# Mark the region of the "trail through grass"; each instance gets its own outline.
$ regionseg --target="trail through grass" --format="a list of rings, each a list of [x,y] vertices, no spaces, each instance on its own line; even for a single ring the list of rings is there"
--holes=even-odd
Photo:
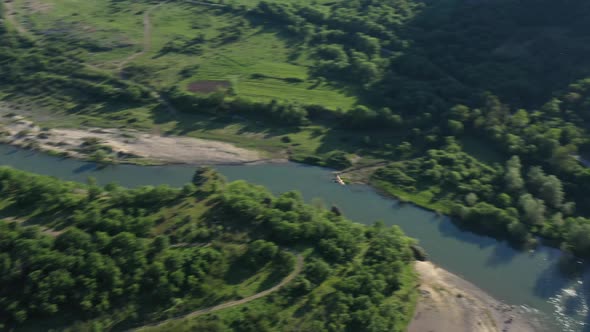
[[[143,18],[144,32],[143,49],[140,51],[127,57],[119,64],[118,69],[119,73],[123,69],[125,65],[133,60],[149,51],[151,47],[151,29],[150,16],[151,12],[166,2],[163,2],[159,4],[152,7],[145,12]]]
[[[304,257],[300,254],[297,255],[296,264],[294,270],[279,283],[268,289],[242,299],[223,303],[215,306],[194,311],[190,313],[163,321],[155,324],[150,324],[134,330],[132,331],[145,331],[151,328],[156,328],[176,320],[191,319],[202,315],[211,313],[233,307],[245,304],[252,301],[262,298],[281,289],[291,282],[296,277],[300,274],[303,269],[304,263]]]

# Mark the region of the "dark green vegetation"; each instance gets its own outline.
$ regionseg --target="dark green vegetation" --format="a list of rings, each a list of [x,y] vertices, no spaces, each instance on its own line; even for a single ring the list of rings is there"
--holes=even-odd
[[[164,132],[224,140],[290,157],[294,160],[340,168],[369,166],[378,169],[370,179],[389,193],[455,216],[466,226],[530,245],[537,234],[581,256],[590,256],[590,201],[586,192],[590,186],[590,171],[581,161],[590,154],[590,65],[589,54],[590,3],[580,0],[563,3],[546,0],[437,1],[399,0],[318,1],[314,2],[237,0],[201,6],[187,1],[155,2],[48,0],[49,8],[33,10],[24,0],[14,0],[15,19],[29,32],[17,34],[18,26],[9,23],[0,48],[0,69],[7,73],[0,83],[6,101],[34,100],[50,108],[67,109],[66,116],[105,126],[105,120],[145,129],[158,125]],[[154,92],[162,95],[181,113],[172,117]],[[144,36],[146,16],[151,19],[150,39]],[[205,94],[205,87],[218,83],[222,90]],[[193,82],[201,82],[192,92],[187,89]]]
[[[387,228],[379,224],[367,227],[352,223],[336,213],[305,205],[298,193],[291,192],[275,197],[263,188],[242,182],[226,183],[214,170],[200,169],[191,183],[178,190],[164,186],[125,189],[113,184],[101,188],[91,181],[86,185],[64,182],[54,178],[38,176],[4,167],[0,171],[0,212],[0,324],[2,328],[20,331],[56,329],[70,331],[122,330],[172,317],[232,300],[244,298],[270,288],[295,271],[296,256],[304,256],[302,272],[275,293],[229,310],[223,310],[191,320],[172,321],[175,328],[161,327],[168,330],[247,331],[404,331],[415,301],[412,243],[397,227]]]

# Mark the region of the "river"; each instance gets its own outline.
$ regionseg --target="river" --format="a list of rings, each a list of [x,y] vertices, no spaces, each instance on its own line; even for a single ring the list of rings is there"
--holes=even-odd
[[[509,304],[526,308],[545,322],[548,330],[569,332],[590,331],[588,309],[590,294],[590,273],[588,266],[565,256],[558,250],[543,246],[532,252],[515,250],[503,242],[459,229],[447,218],[408,204],[402,204],[392,199],[381,196],[368,186],[362,185],[341,186],[333,182],[331,170],[290,163],[283,164],[240,166],[220,166],[216,168],[230,180],[243,179],[256,184],[264,185],[275,193],[296,190],[302,193],[306,200],[321,199],[327,207],[337,205],[349,219],[362,223],[372,223],[379,220],[389,225],[399,225],[406,234],[419,240],[433,262],[473,283],[497,298]],[[179,186],[189,182],[196,168],[182,165],[154,166],[118,165],[97,169],[94,164],[76,160],[58,158],[0,144],[0,163],[31,172],[55,176],[66,180],[83,181],[92,176],[101,184],[115,182],[128,187],[164,184]]]

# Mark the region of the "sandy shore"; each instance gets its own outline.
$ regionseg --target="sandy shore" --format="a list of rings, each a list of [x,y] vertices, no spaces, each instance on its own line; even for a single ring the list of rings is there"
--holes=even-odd
[[[237,147],[231,144],[208,140],[186,137],[153,135],[133,130],[93,128],[77,129],[43,129],[32,122],[19,116],[0,118],[0,128],[3,134],[2,141],[9,144],[62,154],[77,158],[89,158],[89,150],[84,148],[89,139],[112,151],[109,155],[118,162],[134,162],[140,161],[156,164],[205,164],[209,165],[232,164],[243,164],[263,162],[277,162],[282,160],[266,159],[258,152]]]
[[[539,324],[535,322],[517,307],[507,305],[493,298],[482,290],[465,280],[428,262],[416,262],[415,266],[420,278],[420,284],[419,289],[420,295],[414,318],[410,324],[408,332],[520,332],[540,331]]]

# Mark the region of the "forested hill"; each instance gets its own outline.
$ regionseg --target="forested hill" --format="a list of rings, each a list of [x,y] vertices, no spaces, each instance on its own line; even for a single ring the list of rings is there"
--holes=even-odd
[[[588,46],[588,34],[590,7],[586,1],[458,1],[459,5],[445,10],[448,1],[440,2],[424,9],[408,27],[406,35],[411,45],[401,61],[393,61],[388,79],[396,80],[400,76],[428,84],[427,95],[456,103],[472,102],[483,92],[487,91],[516,107],[538,107],[549,100],[553,94],[566,88],[570,83],[590,76],[590,61],[586,55],[590,50]],[[403,89],[408,92],[411,100],[411,89]]]
[[[425,116],[424,112],[442,113],[449,104],[477,102],[484,92],[490,92],[516,107],[539,107],[556,93],[575,81],[590,76],[588,36],[590,6],[586,1],[575,0],[562,3],[548,0],[432,1],[400,0],[378,1],[360,1],[347,1],[313,6],[262,1],[253,12],[283,25],[289,31],[315,48],[319,59],[313,70],[318,74],[362,86],[372,103],[380,103],[410,116]]]
[[[263,188],[242,182],[226,183],[214,170],[202,169],[196,173],[194,180],[179,190],[164,186],[126,189],[113,184],[101,187],[90,181],[88,185],[66,182],[2,167],[0,173],[0,330],[19,331],[118,331],[153,323],[235,300],[247,299],[283,283],[275,292],[255,301],[242,303],[234,311],[227,309],[189,319],[177,319],[159,328],[164,331],[404,331],[412,313],[415,300],[412,242],[397,227],[387,228],[379,224],[367,227],[347,221],[336,210],[330,211],[304,204],[299,194],[291,191],[276,198]]]
[[[431,1],[404,27],[400,37],[408,42],[408,47],[401,51],[401,57],[393,61],[384,80],[387,97],[403,95],[409,100],[421,100],[425,103],[431,98],[440,102],[468,103],[487,91],[516,107],[539,107],[559,91],[576,81],[590,76],[590,61],[587,56],[589,51],[590,5],[585,1],[568,1],[564,2],[527,0],[523,1],[493,0],[489,1]],[[387,89],[388,83],[393,85],[391,89]]]

